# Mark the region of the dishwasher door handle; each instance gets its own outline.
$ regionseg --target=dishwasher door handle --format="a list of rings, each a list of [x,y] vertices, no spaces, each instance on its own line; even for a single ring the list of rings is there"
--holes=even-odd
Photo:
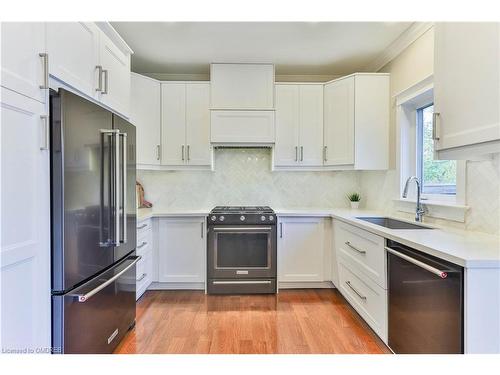
[[[395,250],[388,247],[385,247],[386,251],[417,266],[430,272],[436,275],[442,279],[446,279],[448,276],[448,272],[446,271],[440,270],[427,264]]]

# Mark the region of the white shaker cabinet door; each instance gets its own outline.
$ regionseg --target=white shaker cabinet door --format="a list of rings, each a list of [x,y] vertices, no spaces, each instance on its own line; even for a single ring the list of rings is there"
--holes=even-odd
[[[465,23],[447,22],[435,24],[434,74],[434,112],[438,114],[436,127],[439,140],[435,143],[437,150],[446,150],[459,147],[500,140],[500,23],[477,23],[473,22]]]
[[[44,103],[46,90],[40,88],[47,85],[46,78],[46,60],[48,58],[44,55],[46,51],[45,40],[45,24],[40,22],[3,22],[1,25],[1,82],[2,86]]]
[[[210,94],[210,87],[209,83],[186,83],[186,160],[189,165],[204,166],[211,166],[210,125],[210,112],[209,108]]]
[[[161,86],[159,81],[135,73],[131,73],[131,104],[130,120],[136,127],[137,160],[137,164],[148,165],[159,165],[161,154],[161,105],[160,94]]]
[[[325,157],[324,165],[332,166],[339,165],[347,165],[354,164],[354,149],[355,145],[354,138],[354,99],[355,78],[353,76],[324,85],[324,135]]]
[[[41,116],[45,115],[44,104],[6,89],[1,88],[1,246],[0,252],[1,302],[1,349],[24,349],[49,348],[51,343],[50,246],[50,232],[49,153],[47,147],[47,125]]]
[[[47,50],[49,57],[49,71],[52,76],[85,94],[91,97],[98,97],[96,90],[99,84],[97,69],[99,62],[99,41],[100,31],[94,23],[88,22],[46,22],[46,30]]]
[[[310,217],[294,217],[292,218],[286,217],[280,219],[278,231],[278,281],[287,282],[320,281],[324,281],[324,262],[325,258],[324,233],[324,221],[322,218]]]
[[[130,54],[122,52],[103,32],[100,37],[100,42],[99,63],[103,70],[102,81],[102,89],[99,93],[100,101],[115,111],[129,118],[130,108]]]
[[[323,166],[323,85],[299,85],[299,130],[300,164],[306,166]]]
[[[274,166],[297,166],[299,159],[299,89],[298,85],[286,84],[276,84],[275,89],[276,110],[275,113],[276,139],[274,150]]]
[[[204,217],[197,217],[195,218],[170,218],[160,219],[159,224],[159,245],[158,249],[159,259],[159,282],[195,282],[197,283],[205,281],[205,241]]]
[[[186,83],[162,83],[161,88],[161,109],[161,131],[162,145],[161,164],[166,165],[181,165],[185,164],[186,154],[185,140],[186,132],[185,122],[186,118]]]

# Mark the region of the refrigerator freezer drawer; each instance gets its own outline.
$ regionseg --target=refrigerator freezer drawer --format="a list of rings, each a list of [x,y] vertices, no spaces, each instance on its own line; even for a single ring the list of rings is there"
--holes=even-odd
[[[114,267],[104,272],[88,282],[66,294],[53,296],[52,304],[53,324],[52,346],[55,353],[85,353],[89,354],[112,353],[130,327],[134,326],[135,318],[135,294],[136,264],[141,257],[129,256]]]

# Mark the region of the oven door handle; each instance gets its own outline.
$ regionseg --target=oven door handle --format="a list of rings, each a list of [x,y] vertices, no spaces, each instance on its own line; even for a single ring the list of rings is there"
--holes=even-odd
[[[250,227],[240,226],[236,226],[234,227],[213,227],[213,231],[220,232],[236,232],[234,231],[240,232],[245,231],[245,232],[249,231],[256,232],[271,231],[273,227],[269,226],[262,226]]]

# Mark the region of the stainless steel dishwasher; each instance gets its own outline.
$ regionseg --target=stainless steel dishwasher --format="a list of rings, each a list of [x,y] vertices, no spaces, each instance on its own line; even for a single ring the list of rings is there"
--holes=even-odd
[[[387,240],[388,266],[388,301],[389,305],[388,340],[389,347],[396,353],[419,354],[446,354],[463,353],[464,348],[463,321],[463,268],[459,266],[413,249],[391,240]]]

